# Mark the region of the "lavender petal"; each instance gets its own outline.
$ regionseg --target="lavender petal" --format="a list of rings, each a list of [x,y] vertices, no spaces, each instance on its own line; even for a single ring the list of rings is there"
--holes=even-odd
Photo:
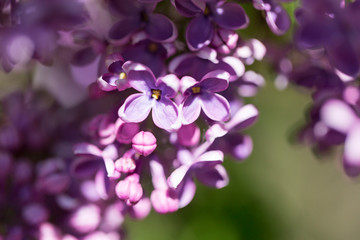
[[[215,94],[205,93],[201,95],[202,104],[202,108],[205,114],[211,119],[215,121],[225,121],[229,119],[230,115],[230,106],[227,100],[222,96],[218,94]]]
[[[152,104],[148,96],[141,93],[137,93],[139,94],[133,94],[128,97],[120,108],[118,112],[119,117],[123,120],[127,122],[141,122],[146,119],[146,118],[149,114],[152,106]]]

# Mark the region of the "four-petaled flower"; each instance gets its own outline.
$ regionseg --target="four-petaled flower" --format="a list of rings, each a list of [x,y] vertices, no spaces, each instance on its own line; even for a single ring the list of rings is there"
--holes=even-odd
[[[203,109],[204,113],[211,119],[215,121],[225,121],[229,119],[230,115],[230,106],[227,100],[222,96],[216,93],[227,89],[229,83],[229,79],[230,75],[226,72],[221,70],[217,70],[211,72],[207,74],[198,82],[192,77],[186,76],[181,79],[181,84],[183,89],[185,89],[184,94],[185,98],[181,106],[182,111],[183,115],[183,124],[187,125],[195,121],[199,117],[201,109]]]
[[[160,128],[170,131],[180,128],[180,121],[178,111],[178,107],[170,98],[174,98],[178,90],[171,87],[166,83],[175,83],[179,81],[175,75],[168,75],[158,79],[157,80],[150,69],[138,63],[126,62],[123,67],[127,73],[129,85],[142,93],[133,94],[128,97],[118,111],[119,117],[128,122],[141,122],[145,120],[152,109],[152,116],[154,124]]]

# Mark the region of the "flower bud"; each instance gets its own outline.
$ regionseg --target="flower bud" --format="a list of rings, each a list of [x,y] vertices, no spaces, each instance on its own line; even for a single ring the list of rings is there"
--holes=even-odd
[[[132,156],[125,156],[125,155],[119,159],[115,161],[115,169],[120,172],[126,173],[130,173],[134,171],[136,167],[135,162],[131,157]]]
[[[119,198],[131,204],[137,203],[141,198],[143,194],[143,191],[142,187],[139,182],[139,176],[138,174],[134,174],[127,177],[123,180],[119,182],[118,183],[115,188],[116,193]]]
[[[155,136],[150,132],[146,132],[142,131],[137,134],[136,134],[132,140],[133,146],[132,144],[133,149],[137,151],[140,154],[146,156],[150,155],[155,149],[157,145]]]

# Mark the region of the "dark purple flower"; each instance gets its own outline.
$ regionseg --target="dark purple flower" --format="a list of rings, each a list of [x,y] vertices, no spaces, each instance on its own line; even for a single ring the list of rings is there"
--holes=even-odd
[[[195,51],[201,49],[201,48],[210,44],[214,36],[215,30],[215,26],[230,30],[235,30],[239,29],[244,28],[248,25],[249,20],[244,10],[239,4],[222,1],[207,1],[203,9],[194,5],[195,9],[197,8],[196,12],[198,12],[197,16],[190,22],[187,28],[186,33],[186,38],[187,44],[190,50]],[[188,2],[193,5],[192,1],[184,1],[184,2]],[[179,3],[182,2],[181,0],[175,2]]]
[[[111,39],[122,40],[129,37],[137,31],[142,30],[147,34],[148,38],[154,41],[159,42],[170,42],[174,41],[177,36],[177,30],[174,24],[168,18],[161,14],[152,13],[154,6],[153,1],[150,3],[141,3],[131,0],[120,0],[122,1],[110,0],[110,6],[122,15],[122,19],[113,25],[113,26],[110,30],[109,35]]]
[[[126,74],[122,68],[123,63],[124,65],[124,60],[120,54],[114,53],[107,57],[106,62],[110,62],[108,64],[108,72],[102,75],[102,76],[98,78],[97,82],[100,88],[104,91],[111,91],[117,89],[117,90],[122,91],[130,87],[127,81],[127,78]]]
[[[229,119],[230,115],[230,106],[227,100],[215,92],[220,92],[225,90],[228,86],[229,82],[229,73],[219,70],[218,71],[214,71],[207,74],[198,82],[191,77],[183,77],[181,80],[184,91],[185,99],[181,105],[181,109],[183,116],[183,124],[189,124],[194,122],[199,117],[201,109],[203,109],[204,113],[211,119],[215,121],[225,121]]]
[[[278,35],[284,34],[285,33],[289,30],[291,23],[290,18],[287,12],[281,5],[276,2],[276,0],[253,0],[253,4],[256,9],[265,11],[266,21],[272,32]]]
[[[340,7],[340,1],[326,0],[313,2],[311,1],[303,1],[302,8],[298,9],[297,8],[296,17],[300,25],[295,36],[300,47],[305,48],[321,48],[325,49],[327,57],[339,74],[351,79],[358,75],[360,67],[359,55],[357,53],[359,49],[358,44],[360,36],[358,20],[360,5],[356,2],[348,4],[344,7]]]
[[[123,58],[127,61],[132,60],[130,61],[141,63],[145,65],[150,68],[156,77],[164,75],[166,69],[165,62],[170,55],[166,48],[165,48],[164,44],[154,42],[146,39],[140,41],[133,45],[126,46],[122,52]]]

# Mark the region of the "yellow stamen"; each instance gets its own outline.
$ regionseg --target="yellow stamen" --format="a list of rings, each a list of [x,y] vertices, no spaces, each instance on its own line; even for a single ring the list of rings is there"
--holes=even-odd
[[[200,87],[192,87],[191,89],[194,94],[196,94],[200,93]]]
[[[207,5],[204,10],[204,15],[207,16],[210,14],[210,10]]]
[[[148,47],[149,52],[154,53],[158,50],[158,47],[156,43],[150,43],[149,42]]]
[[[152,89],[151,92],[152,93],[151,97],[157,99],[155,100],[159,100],[161,96],[161,90],[156,89]]]
[[[119,74],[119,78],[122,79],[126,79],[127,76],[125,72],[122,72]]]

